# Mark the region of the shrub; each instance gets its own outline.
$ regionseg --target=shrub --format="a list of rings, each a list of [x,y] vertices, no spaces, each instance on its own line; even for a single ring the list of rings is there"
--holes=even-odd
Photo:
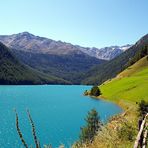
[[[118,132],[118,136],[121,140],[132,141],[134,140],[136,132],[135,128],[133,127],[131,123],[127,122],[129,123],[124,123],[122,127],[120,128]]]
[[[94,138],[94,137],[99,129],[101,129],[102,122],[101,124],[100,120],[100,116],[99,118],[97,111],[94,109],[93,109],[89,112],[88,113],[88,114],[85,120],[86,122],[86,126],[82,127],[81,130],[80,137],[80,141],[83,143],[89,141],[87,142],[91,142]]]
[[[98,96],[101,95],[101,92],[98,86],[94,86],[91,88],[90,95],[94,96]]]

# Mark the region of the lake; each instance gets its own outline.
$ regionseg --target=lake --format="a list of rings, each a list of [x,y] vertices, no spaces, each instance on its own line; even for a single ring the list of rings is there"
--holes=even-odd
[[[8,86],[0,86],[0,148],[18,148],[23,147],[21,143],[16,130],[15,121],[15,114],[14,110],[15,108],[19,116],[19,120],[20,128],[26,141],[28,145],[34,145],[34,141],[33,141],[31,128],[27,114],[25,109],[29,109],[36,128],[37,134],[38,137],[42,146],[45,144],[52,144],[53,147],[57,147],[62,143],[69,147],[73,142],[79,138],[80,129],[85,123],[84,119],[89,111],[94,108],[97,110],[101,118],[102,122],[106,122],[108,118],[118,113],[122,112],[122,109],[113,103],[101,100],[91,99],[93,98],[83,96],[83,92],[91,88],[91,86],[65,85],[48,85],[26,86],[12,86],[6,85]]]

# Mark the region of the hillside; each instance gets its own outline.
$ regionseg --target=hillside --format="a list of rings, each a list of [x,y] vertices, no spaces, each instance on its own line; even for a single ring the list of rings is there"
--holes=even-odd
[[[112,100],[116,102],[119,100],[126,100],[136,102],[138,102],[143,99],[148,101],[148,62],[148,57],[144,57],[133,65],[128,68],[115,77],[115,78],[100,85],[101,93],[102,91],[102,96],[106,97],[107,99]]]
[[[104,60],[100,60],[89,56],[88,55],[81,52],[81,50],[78,54],[78,50],[76,53],[75,51],[69,55],[57,55],[37,53],[28,52],[16,50],[13,49],[13,52],[18,59],[23,63],[27,65],[44,73],[58,77],[62,78],[74,84],[80,84],[81,76],[91,67],[96,65],[101,64],[105,62]]]
[[[0,44],[0,83],[1,85],[8,84],[57,84],[61,83],[62,84],[69,83],[63,80],[52,76],[48,76],[30,68],[29,67],[22,64],[18,61],[7,47],[1,43]]]
[[[107,81],[101,85],[99,87],[102,93],[102,95],[98,97],[100,98],[104,98],[105,100],[109,100],[114,102],[121,106],[124,110],[125,111],[121,114],[113,117],[110,121],[98,135],[96,136],[94,141],[88,145],[88,148],[102,147],[100,148],[108,147],[115,148],[118,144],[119,148],[123,148],[124,147],[129,148],[133,147],[135,140],[136,137],[138,133],[138,122],[140,118],[139,116],[138,105],[141,101],[142,100],[148,101],[148,56],[145,56],[133,65],[128,68],[122,72],[113,79]],[[81,148],[83,148],[82,145]]]
[[[148,46],[148,34],[147,34],[138,41],[138,42],[123,53],[112,60],[100,65],[94,67],[87,72],[83,81],[82,80],[82,84],[100,84],[104,82],[109,79],[110,79],[114,77],[129,66],[129,63],[133,57],[137,54],[138,54],[139,51],[146,46]]]
[[[126,146],[126,148],[130,148],[133,147],[136,137],[138,133],[138,122],[140,118],[139,115],[140,114],[138,109],[140,105],[138,105],[141,101],[142,100],[148,101],[148,55],[147,55],[125,70],[123,71],[114,78],[107,81],[100,85],[99,87],[101,91],[102,95],[97,97],[100,99],[100,98],[114,102],[119,105],[124,109],[123,113],[115,116],[108,121],[110,122],[103,126],[102,130],[98,132],[93,141],[94,142],[80,144],[80,146],[75,146],[74,144],[73,148],[93,148],[100,147],[98,148],[110,147],[112,148],[117,147],[122,148]],[[136,54],[133,58],[133,59],[138,56]]]

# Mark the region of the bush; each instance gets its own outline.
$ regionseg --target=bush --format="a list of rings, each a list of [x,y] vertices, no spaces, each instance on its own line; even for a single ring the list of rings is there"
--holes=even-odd
[[[81,130],[80,136],[80,140],[83,144],[85,142],[89,142],[93,141],[94,137],[99,129],[101,128],[102,124],[100,121],[100,117],[98,115],[97,111],[94,109],[93,109],[89,112],[88,113],[88,114],[85,120],[86,122],[86,126],[82,127]]]
[[[94,86],[91,88],[90,95],[94,96],[98,96],[101,95],[101,92],[98,86]]]
[[[124,123],[122,127],[119,129],[118,133],[118,137],[122,140],[129,141],[133,141],[135,137],[136,131],[134,127],[133,127],[131,123],[127,122],[129,123]]]

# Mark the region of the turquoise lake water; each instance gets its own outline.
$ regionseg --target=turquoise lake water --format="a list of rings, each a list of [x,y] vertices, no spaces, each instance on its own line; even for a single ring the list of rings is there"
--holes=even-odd
[[[73,142],[79,138],[80,129],[85,123],[84,119],[89,111],[94,108],[97,110],[103,122],[106,122],[109,117],[118,113],[122,112],[121,108],[112,103],[100,100],[92,99],[88,97],[83,96],[83,92],[91,88],[90,86],[77,86],[47,85],[39,85],[37,86],[0,86],[0,148],[18,148],[23,147],[18,136],[15,125],[15,114],[14,109],[16,109],[18,113],[19,117],[19,124],[25,139],[28,145],[33,145],[34,147],[34,142],[32,138],[31,126],[30,125],[26,111],[26,109],[29,109],[35,125],[38,137],[42,146],[45,144],[52,144],[53,148],[57,147],[62,143],[66,145],[66,147],[70,147]]]

